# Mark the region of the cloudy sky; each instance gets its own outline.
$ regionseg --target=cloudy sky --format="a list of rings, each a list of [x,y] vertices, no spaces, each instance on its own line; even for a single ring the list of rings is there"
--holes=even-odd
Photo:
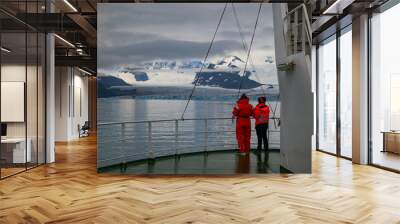
[[[106,4],[98,4],[98,66],[99,72],[113,72],[124,66],[140,66],[145,62],[156,60],[175,60],[179,61],[204,58],[220,16],[225,4],[216,3],[200,4],[165,3],[161,4],[148,3],[144,4]],[[272,8],[270,4],[263,4],[260,18],[251,54],[254,63],[257,69],[269,73],[273,73],[275,65],[265,63],[265,59],[269,56],[274,57],[274,39],[272,15]],[[231,3],[228,6],[209,57],[209,62],[215,62],[225,56],[234,55],[246,59],[246,53],[243,49],[242,42],[235,20]],[[249,44],[257,14],[258,3],[237,3],[235,6],[247,44]]]

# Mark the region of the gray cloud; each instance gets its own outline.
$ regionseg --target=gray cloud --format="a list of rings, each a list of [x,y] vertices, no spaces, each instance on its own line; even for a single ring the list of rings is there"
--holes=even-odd
[[[110,46],[114,47],[115,46],[122,46],[129,45],[133,43],[141,42],[146,41],[153,41],[169,39],[159,34],[146,33],[138,31],[134,32],[128,31],[120,31],[118,32],[114,32],[118,34],[118,35],[113,34],[115,33],[102,32],[104,33],[99,33],[99,42],[100,48],[106,48]]]
[[[111,69],[123,65],[138,65],[143,62],[158,59],[173,60],[197,58],[203,58],[209,45],[224,4],[215,3],[203,4],[184,4],[180,3],[166,4],[149,4],[98,4],[98,69]],[[224,55],[234,53],[243,53],[242,42],[233,14],[232,8],[229,4],[211,52],[212,56]],[[255,55],[261,55],[270,54],[273,44],[272,10],[270,4],[264,4],[262,14],[254,43],[254,47]],[[243,34],[247,43],[250,41],[258,7],[257,3],[247,3],[245,4],[235,4]]]
[[[140,63],[156,59],[165,59],[172,60],[190,58],[203,58],[205,55],[210,43],[204,42],[198,42],[175,40],[159,40],[155,41],[150,41],[130,44],[120,47],[112,48],[112,47],[100,49],[100,55],[118,55],[113,60],[107,57],[100,57],[100,65],[104,65],[109,66],[114,64],[118,64],[122,65],[127,64],[140,64]],[[240,42],[231,40],[220,40],[213,43],[211,54],[216,55],[223,55],[235,51],[240,50],[241,48]]]

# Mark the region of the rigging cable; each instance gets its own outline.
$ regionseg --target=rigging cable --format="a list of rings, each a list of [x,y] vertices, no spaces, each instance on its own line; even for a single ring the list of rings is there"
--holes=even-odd
[[[235,6],[233,2],[231,2],[232,9],[233,13],[239,33],[241,38],[243,50],[246,52],[247,52],[247,46],[239,20],[237,12]],[[258,75],[255,67],[253,61],[252,63],[252,58],[249,54],[249,62],[251,67],[254,72],[255,78],[256,76],[257,81],[261,83],[261,80]],[[264,85],[261,85],[261,90],[263,95],[264,95],[265,97],[266,93]],[[267,102],[266,102],[268,106],[272,109],[272,106]],[[255,95],[257,95],[256,93]],[[275,114],[274,112],[273,114]]]
[[[214,41],[217,33],[221,24],[222,20],[226,10],[228,3],[227,1],[220,16],[220,17],[215,31],[212,38],[208,49],[203,61],[202,65],[198,74],[201,74],[207,60],[212,47]],[[199,77],[201,76],[197,75],[196,74],[196,79],[195,79],[193,88],[192,89],[186,104],[183,112],[181,116],[181,119],[184,120],[184,114],[185,114],[191,99],[193,95],[198,82],[200,78]]]
[[[245,41],[245,40],[240,23],[239,21],[237,12],[233,2],[231,2],[231,6],[232,6],[233,13],[238,29],[242,42],[242,46],[244,51],[247,52],[247,45]],[[257,80],[257,81],[261,83],[261,80],[258,75],[255,67],[253,61],[252,63],[252,58],[250,55],[249,60],[249,61],[255,76]],[[261,90],[264,96],[265,94],[266,96],[266,92],[264,88],[264,85],[261,85]],[[272,108],[269,104],[270,103],[266,102],[268,105],[269,106]]]
[[[263,2],[260,2],[257,15],[256,21],[254,27],[252,36],[250,44],[248,49],[247,56],[245,63],[245,65],[242,77],[240,82],[238,91],[237,96],[237,98],[239,98],[240,92],[244,78],[246,74],[246,71],[250,54],[254,40],[254,38],[256,31],[258,23],[261,10]]]
[[[239,21],[237,12],[233,2],[231,2],[231,5],[233,10],[233,14],[235,18],[235,19],[242,42],[243,49],[246,51],[247,51],[247,47],[241,26]],[[254,70],[254,74],[259,82],[261,82],[254,65],[252,61],[252,59],[250,55],[248,59],[253,70]],[[267,105],[271,108],[273,114],[273,118],[276,118],[276,112],[278,104],[278,101],[274,104],[276,105],[273,107],[267,102],[266,101]],[[262,85],[261,88],[261,89],[264,95],[266,95],[266,93]],[[275,119],[274,120],[274,126],[276,127],[277,125]],[[280,96],[280,92],[278,95],[278,99],[279,101]],[[280,121],[279,123],[278,121],[278,127],[279,125]],[[239,88],[239,92],[240,94],[240,90]],[[243,75],[242,80],[244,77]]]
[[[231,2],[232,9],[233,13],[236,23],[238,30],[239,33],[242,41],[242,46],[244,51],[247,52],[247,45],[245,41],[245,37],[244,37],[240,23],[238,17],[236,9],[233,2]],[[249,61],[253,71],[254,71],[254,74],[259,82],[260,82],[260,79],[258,75],[253,62],[252,63],[252,58],[250,55],[249,60]],[[264,95],[266,94],[264,89],[263,87],[265,86],[261,85],[261,89]]]

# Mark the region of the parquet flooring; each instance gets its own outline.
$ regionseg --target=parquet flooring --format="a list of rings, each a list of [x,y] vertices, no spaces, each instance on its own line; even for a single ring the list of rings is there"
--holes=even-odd
[[[6,177],[20,172],[25,171],[25,167],[21,168],[23,167],[16,167],[18,168],[12,167],[3,168],[5,167],[1,168],[1,173],[2,177]]]
[[[0,181],[0,223],[173,223],[318,223],[400,223],[400,175],[368,166],[354,165],[349,161],[317,152],[313,152],[313,175],[266,175],[215,177],[192,176],[188,177],[158,176],[149,177],[143,176],[125,176],[96,173],[96,139],[91,137],[67,144],[57,144],[56,163],[40,167]]]

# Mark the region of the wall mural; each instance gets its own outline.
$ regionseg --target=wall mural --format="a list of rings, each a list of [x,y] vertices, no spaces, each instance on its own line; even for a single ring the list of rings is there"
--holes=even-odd
[[[99,4],[98,11],[98,171],[103,172],[150,174],[224,174],[247,173],[270,173],[289,172],[281,169],[279,150],[280,145],[279,122],[280,111],[279,90],[275,58],[273,17],[271,4],[248,3],[244,4],[223,3],[213,4],[179,4]],[[257,106],[258,101],[267,101]]]

